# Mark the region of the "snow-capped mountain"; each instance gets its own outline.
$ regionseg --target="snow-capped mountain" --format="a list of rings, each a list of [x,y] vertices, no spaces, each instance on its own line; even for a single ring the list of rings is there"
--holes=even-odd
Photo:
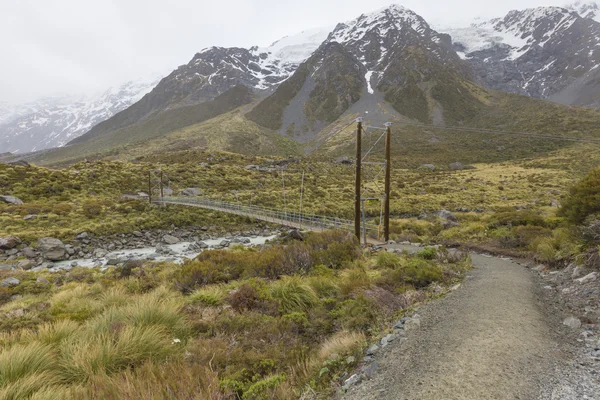
[[[22,153],[42,150],[54,147],[59,147],[90,130],[93,126],[109,118],[138,101],[156,85],[156,79],[149,82],[129,82],[119,87],[112,88],[97,96],[77,98],[59,98],[45,99],[19,106],[0,105],[0,148],[3,152]]]
[[[157,113],[175,108],[194,105],[210,101],[239,85],[243,85],[258,93],[272,90],[287,79],[297,69],[299,64],[309,57],[325,39],[330,31],[328,28],[310,30],[284,38],[265,48],[255,46],[248,49],[236,47],[229,48],[217,47],[209,47],[197,53],[188,64],[182,65],[162,80],[147,96],[124,112],[95,127],[85,136],[74,143],[132,125],[153,113]]]
[[[288,80],[277,88],[275,92],[246,115],[252,121],[301,141],[310,141],[324,128],[351,110],[363,113],[368,110],[371,116],[380,115],[382,119],[394,116],[412,118],[427,122],[436,114],[436,122],[459,120],[460,116],[451,111],[452,93],[447,96],[442,90],[443,85],[454,85],[455,92],[464,93],[463,103],[468,107],[472,99],[469,89],[463,86],[463,81],[471,76],[470,68],[460,59],[452,47],[450,36],[436,32],[421,16],[403,6],[394,5],[371,13],[362,15],[351,21],[338,24],[319,48]]]
[[[543,7],[509,12],[504,18],[498,18],[464,28],[445,29],[451,36],[457,53],[470,64],[482,83],[491,88],[576,105],[596,105],[596,100],[588,98],[580,99],[572,93],[567,96],[562,92],[574,86],[580,86],[589,80],[594,81],[600,65],[600,28],[598,6],[594,3],[577,3],[564,7]]]

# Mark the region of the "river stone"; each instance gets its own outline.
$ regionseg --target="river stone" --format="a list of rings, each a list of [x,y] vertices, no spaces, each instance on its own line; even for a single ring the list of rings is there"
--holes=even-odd
[[[132,234],[136,237],[143,237],[143,234],[142,233],[138,231],[134,231]]]
[[[179,243],[180,241],[179,239],[171,235],[166,235],[163,237],[163,241],[168,244],[171,245]]]
[[[577,329],[581,327],[581,322],[578,318],[572,317],[568,317],[563,321],[563,325],[567,326],[573,329]]]
[[[33,258],[37,257],[37,255],[34,249],[30,247],[27,247],[23,249],[22,252],[24,256],[29,258]]]
[[[38,240],[38,248],[42,253],[43,257],[48,260],[55,261],[61,261],[67,259],[67,254],[65,246],[59,239],[53,238],[42,238]]]
[[[206,249],[210,246],[204,242],[200,241],[202,242],[198,242],[198,244],[197,244],[200,249]]]
[[[0,282],[0,286],[7,288],[18,286],[20,284],[20,280],[17,280],[19,279],[13,277],[9,277]]]
[[[3,195],[1,196],[0,197],[0,203],[10,204],[15,205],[21,205],[25,204],[18,198],[13,196]]]
[[[222,240],[219,245],[219,246],[224,247],[229,247],[230,243],[230,241],[226,240]]]
[[[99,248],[97,249],[95,249],[93,253],[94,258],[102,258],[106,256],[106,254],[108,254],[106,250]]]
[[[7,237],[1,237],[0,240],[0,249],[3,250],[7,250],[12,249],[21,243],[21,241],[18,237],[14,236],[9,236]]]
[[[31,270],[34,266],[35,268],[36,264],[34,261],[28,260],[22,260],[24,261],[20,261],[17,265],[17,268],[19,268],[23,270]]]
[[[0,271],[12,270],[13,268],[14,267],[10,264],[0,264]]]

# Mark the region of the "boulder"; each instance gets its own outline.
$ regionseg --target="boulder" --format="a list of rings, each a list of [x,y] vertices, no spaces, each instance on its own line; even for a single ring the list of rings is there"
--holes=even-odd
[[[136,237],[143,237],[143,234],[142,233],[138,231],[134,231],[132,234]]]
[[[13,269],[13,265],[9,264],[0,264],[0,271],[12,270]]]
[[[180,241],[178,238],[171,235],[166,235],[163,237],[163,241],[166,243],[171,245],[179,243]]]
[[[22,260],[24,261],[20,261],[17,265],[17,268],[24,270],[30,270],[36,266],[36,264],[34,261],[28,260]]]
[[[295,240],[303,241],[304,239],[304,237],[300,231],[294,229],[289,232],[289,237]]]
[[[26,216],[22,219],[25,221],[33,220],[33,219],[37,218],[37,216],[32,214]]]
[[[230,243],[230,241],[226,240],[222,240],[219,245],[222,247],[229,247]]]
[[[17,286],[20,284],[20,280],[16,278],[12,277],[9,277],[0,282],[0,286],[3,287],[8,288]]]
[[[67,259],[67,253],[65,245],[59,239],[53,238],[42,238],[38,240],[38,248],[44,258],[48,260],[55,261],[61,261]]]
[[[77,241],[78,240],[88,239],[89,238],[89,234],[86,232],[82,232],[80,233],[76,236]]]
[[[24,203],[19,198],[12,196],[2,195],[4,196],[0,196],[0,203],[10,204],[15,205],[23,205]]]
[[[414,318],[414,317],[406,320],[404,324],[404,329],[407,331],[414,330],[420,328],[420,319],[418,318]]]
[[[379,347],[375,344],[373,344],[367,349],[366,354],[368,356],[372,356],[376,354],[379,351]]]
[[[9,236],[7,237],[1,237],[0,240],[0,249],[3,250],[8,250],[12,249],[21,243],[21,241],[18,237],[14,236]]]
[[[50,285],[50,283],[47,279],[40,277],[39,276],[36,280],[36,283],[46,286]]]
[[[202,192],[200,189],[196,188],[186,188],[180,193],[184,196],[198,196],[202,194]]]
[[[347,156],[341,156],[337,158],[336,158],[335,162],[340,164],[349,165],[353,164],[353,160],[352,160]]]
[[[420,166],[419,169],[423,170],[434,171],[435,171],[436,167],[432,164],[424,164]]]
[[[456,162],[449,165],[449,167],[450,170],[462,170],[466,169],[464,165],[463,164],[459,162]]]
[[[452,222],[458,222],[458,220],[456,216],[454,214],[447,210],[443,210],[439,212],[438,216],[443,219],[445,219]]]
[[[108,253],[106,250],[99,248],[97,249],[95,249],[93,253],[93,257],[96,258],[96,259],[105,257]]]

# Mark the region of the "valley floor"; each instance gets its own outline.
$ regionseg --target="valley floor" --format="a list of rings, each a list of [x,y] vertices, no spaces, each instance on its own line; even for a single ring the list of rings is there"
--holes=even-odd
[[[545,296],[549,295],[532,272],[510,260],[473,254],[472,259],[474,268],[460,288],[442,300],[432,302],[419,311],[421,318],[421,328],[403,341],[393,343],[390,349],[377,360],[379,367],[373,379],[351,389],[344,398],[349,400],[360,399],[444,400],[457,399],[473,400],[496,399],[544,399],[563,400],[600,398],[600,384],[597,375],[573,363],[573,332],[568,332],[562,324],[562,316],[546,306]]]

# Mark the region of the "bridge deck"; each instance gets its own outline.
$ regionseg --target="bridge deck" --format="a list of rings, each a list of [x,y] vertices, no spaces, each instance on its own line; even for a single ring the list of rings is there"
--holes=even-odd
[[[314,215],[289,211],[274,210],[256,206],[251,206],[206,199],[192,198],[164,197],[156,200],[155,202],[161,204],[170,204],[197,207],[251,218],[275,224],[303,230],[307,230],[321,232],[326,230],[337,229],[352,231],[354,230],[354,222],[349,220]],[[368,243],[377,245],[384,244],[375,239],[367,237]],[[379,228],[372,226],[367,226],[367,232],[377,231]]]

